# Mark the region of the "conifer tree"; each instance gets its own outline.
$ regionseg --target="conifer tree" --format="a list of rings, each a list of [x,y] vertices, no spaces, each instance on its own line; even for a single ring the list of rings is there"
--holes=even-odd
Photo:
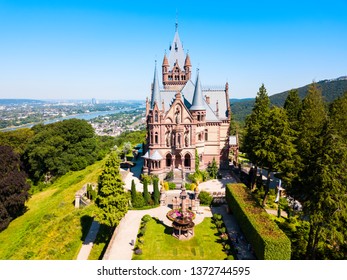
[[[255,151],[261,149],[261,140],[264,139],[265,135],[263,128],[267,126],[267,121],[270,109],[270,101],[265,87],[263,83],[258,92],[256,97],[254,106],[251,114],[247,117],[245,125],[245,133],[244,137],[242,150],[246,153],[248,158],[257,166],[262,166],[262,159]]]
[[[258,140],[260,145],[254,150],[254,154],[259,158],[259,161],[268,171],[267,181],[263,201],[264,206],[266,202],[270,183],[270,174],[275,171],[280,172],[281,176],[284,181],[290,181],[291,177],[291,173],[294,167],[294,156],[296,152],[293,142],[294,138],[292,137],[293,133],[291,129],[284,108],[273,107],[269,112],[267,121],[259,128],[264,132],[262,137]]]
[[[304,212],[309,219],[310,229],[306,255],[306,259],[324,259],[328,258],[339,259],[345,259],[347,254],[347,246],[345,242],[347,235],[345,227],[347,223],[347,172],[347,148],[346,144],[330,123],[326,123],[321,132],[319,144],[313,148],[313,160],[311,161],[305,174],[304,183],[310,186],[304,189],[306,191],[303,202],[303,206]]]
[[[301,102],[299,97],[298,94],[298,90],[291,90],[288,95],[286,99],[284,104],[284,108],[286,111],[288,117],[288,121],[290,122],[292,128],[295,129],[296,129],[298,122],[298,118],[301,106]]]
[[[337,99],[332,103],[330,107],[329,114],[331,120],[331,124],[336,131],[346,142],[347,144],[347,91],[344,95]]]
[[[212,163],[209,164],[207,170],[209,174],[210,177],[214,179],[216,179],[218,174],[218,167],[215,159],[214,157]]]
[[[134,178],[131,183],[131,200],[133,204],[136,200],[137,193],[136,188],[136,184],[135,186]]]
[[[106,162],[102,173],[99,177],[99,190],[96,202],[98,209],[96,217],[99,222],[111,227],[117,226],[126,213],[128,209],[128,195],[123,186],[124,184],[121,177],[119,169],[120,169],[120,160],[118,156],[115,152],[112,152]]]
[[[150,201],[150,195],[148,191],[148,181],[147,177],[144,177],[143,182],[143,195],[145,202],[146,205],[149,205]]]
[[[297,129],[297,139],[295,142],[297,148],[296,167],[295,175],[290,185],[288,183],[288,191],[295,197],[299,196],[306,200],[310,187],[305,180],[310,172],[310,167],[316,159],[315,158],[315,147],[319,146],[321,139],[320,139],[323,128],[327,120],[327,114],[325,105],[321,93],[314,83],[310,85],[307,96],[303,99],[298,119],[300,124]]]
[[[200,168],[200,162],[199,155],[197,149],[195,149],[195,172],[197,173],[200,171],[199,166]]]
[[[154,204],[157,205],[159,204],[160,195],[159,188],[159,178],[156,176],[154,176],[153,179],[153,196]]]

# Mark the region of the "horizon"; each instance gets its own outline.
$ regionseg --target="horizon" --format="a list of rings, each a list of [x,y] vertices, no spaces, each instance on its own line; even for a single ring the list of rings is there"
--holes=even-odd
[[[23,99],[88,100],[94,98],[98,100],[144,100],[149,97],[156,59],[161,64],[164,55],[173,39],[176,21],[185,53],[189,52],[193,67],[193,82],[196,74],[195,68],[199,68],[202,84],[213,85],[229,84],[231,99],[254,98],[262,82],[267,89],[269,96],[306,85],[315,80],[335,79],[347,75],[347,30],[347,19],[344,13],[347,9],[347,3],[341,0],[280,3],[272,0],[266,0],[261,3],[256,2],[222,1],[206,6],[201,1],[179,2],[175,5],[154,1],[147,3],[135,0],[130,4],[107,0],[35,1],[14,0],[0,2],[0,24],[3,28],[0,49],[0,99]],[[130,99],[123,98],[131,95]]]

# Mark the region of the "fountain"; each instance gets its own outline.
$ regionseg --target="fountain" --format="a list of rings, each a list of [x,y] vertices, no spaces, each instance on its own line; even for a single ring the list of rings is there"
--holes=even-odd
[[[188,195],[185,188],[183,187],[182,186],[182,190],[179,197],[180,197],[181,201],[181,208],[180,215],[177,215],[172,224],[173,228],[173,236],[179,239],[180,240],[187,240],[193,237],[194,235],[194,228],[195,224],[192,220],[192,218],[189,213],[187,207],[187,197]]]

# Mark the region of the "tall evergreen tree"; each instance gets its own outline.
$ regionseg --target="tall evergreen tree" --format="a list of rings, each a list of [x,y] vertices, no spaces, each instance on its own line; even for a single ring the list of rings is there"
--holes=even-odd
[[[21,162],[18,155],[14,153],[11,147],[7,146],[0,146],[0,231],[6,228],[11,220],[21,215],[25,210],[25,202],[29,199],[29,194],[28,192],[30,188],[26,181],[27,177],[25,172],[21,170]]]
[[[292,128],[295,129],[297,128],[298,120],[298,118],[301,106],[301,102],[298,94],[298,90],[291,90],[288,95],[286,99],[284,104],[284,108],[286,111],[288,117],[288,121],[290,122]]]
[[[134,178],[131,183],[131,200],[133,204],[136,200],[137,193],[136,188],[136,184],[135,186]]]
[[[319,145],[317,145],[313,148],[314,156],[308,167],[304,181],[309,187],[305,189],[305,199],[303,203],[304,212],[309,219],[310,229],[306,255],[307,259],[323,259],[327,258],[340,259],[346,259],[347,255],[347,245],[345,241],[347,238],[346,223],[347,225],[347,172],[347,146],[330,123],[326,124],[321,132]]]
[[[258,166],[262,166],[262,159],[255,151],[261,149],[261,140],[264,139],[266,132],[262,129],[267,126],[267,121],[270,109],[270,101],[265,87],[263,83],[258,92],[256,97],[254,106],[251,114],[247,117],[245,125],[245,135],[244,135],[242,151],[246,153],[251,162]]]
[[[148,179],[149,178],[145,177],[143,179],[143,195],[145,202],[146,205],[149,205],[150,203],[150,195],[148,191]]]
[[[156,176],[154,176],[153,179],[153,196],[154,204],[157,205],[159,204],[160,197],[159,186],[159,178]]]
[[[197,149],[195,149],[195,172],[199,172],[200,171],[199,166],[200,168],[200,162],[199,155]]]
[[[269,112],[267,121],[259,128],[264,132],[261,139],[259,137],[259,144],[255,150],[254,148],[254,153],[259,160],[258,162],[268,170],[267,180],[263,202],[264,206],[266,202],[270,183],[270,174],[275,171],[280,172],[281,176],[284,181],[289,181],[292,175],[291,173],[294,167],[294,157],[296,150],[293,143],[293,133],[291,129],[284,109],[277,107],[273,107]]]
[[[209,164],[207,168],[207,170],[209,174],[210,178],[216,179],[218,174],[218,167],[215,159],[214,157],[212,163]]]
[[[120,160],[118,156],[115,152],[112,152],[106,162],[102,173],[99,177],[99,189],[98,196],[96,200],[96,204],[98,209],[96,216],[98,221],[102,223],[111,227],[117,226],[126,213],[128,209],[128,195],[123,186],[124,184],[121,177],[120,172]]]
[[[329,112],[330,117],[331,121],[331,124],[335,129],[340,136],[347,142],[347,91],[343,96],[337,99],[331,104]]]
[[[320,139],[323,128],[327,120],[327,116],[326,107],[321,94],[314,82],[309,88],[307,96],[303,99],[301,109],[299,113],[299,124],[297,131],[297,136],[296,145],[298,150],[296,164],[296,175],[288,186],[288,191],[294,196],[303,200],[307,199],[310,186],[305,180],[305,179],[310,171],[310,167],[316,159],[315,156],[315,147],[319,146]]]

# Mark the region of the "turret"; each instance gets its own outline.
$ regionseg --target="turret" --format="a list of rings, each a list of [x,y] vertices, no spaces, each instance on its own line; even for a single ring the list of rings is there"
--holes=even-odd
[[[184,67],[186,79],[187,81],[190,80],[191,76],[191,67],[192,67],[190,59],[188,52],[185,60],[185,64]]]
[[[199,122],[203,122],[205,121],[206,113],[206,109],[204,105],[204,100],[203,98],[201,85],[199,75],[199,71],[197,71],[197,76],[196,80],[194,93],[193,98],[192,105],[189,110],[190,110],[193,115],[197,120]]]
[[[157,73],[157,66],[155,61],[155,65],[154,76],[152,88],[151,103],[151,108],[149,109],[153,109],[154,107],[154,103],[156,102],[159,109],[161,109],[161,96],[159,86],[159,81]]]
[[[169,79],[168,78],[169,67],[170,67],[167,57],[165,52],[162,65],[162,76],[164,85]]]

